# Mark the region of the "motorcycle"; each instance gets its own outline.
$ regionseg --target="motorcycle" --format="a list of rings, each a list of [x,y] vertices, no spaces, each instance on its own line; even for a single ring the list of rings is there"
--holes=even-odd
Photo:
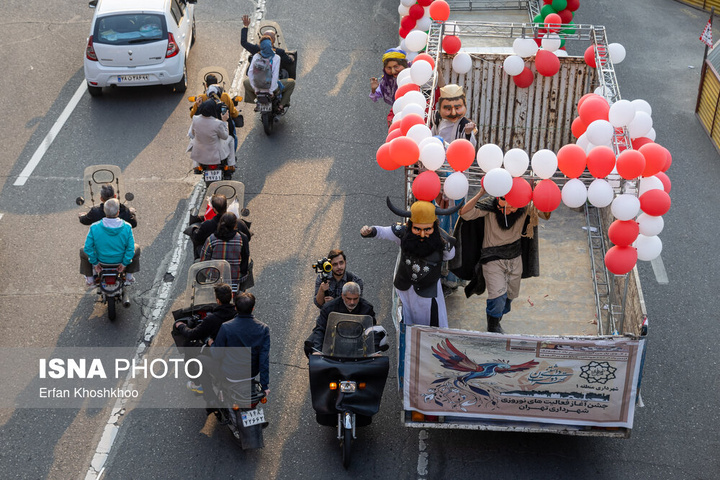
[[[96,291],[101,302],[107,304],[109,321],[114,321],[117,315],[116,310],[117,303],[121,303],[125,309],[131,306],[130,298],[125,279],[125,272],[118,272],[119,264],[101,264],[102,270],[96,277]],[[90,198],[93,207],[100,203],[100,190],[103,185],[111,185],[119,198],[124,190],[124,184],[121,177],[121,169],[114,165],[95,165],[86,168],[83,175],[84,195],[76,198],[76,204],[81,207],[86,202],[85,198]],[[129,192],[125,192],[124,197],[127,202],[134,200],[134,195]]]
[[[220,423],[226,425],[231,433],[234,441],[244,449],[264,448],[263,431],[267,424],[261,405],[267,402],[259,383],[252,379],[236,382],[213,378],[213,384],[205,388],[214,388],[220,403],[216,415]],[[203,346],[207,339],[197,340],[188,340],[175,327],[175,323],[184,322],[191,328],[195,328],[212,309],[216,305],[214,287],[220,283],[229,283],[231,276],[230,264],[224,260],[209,260],[192,264],[189,270],[187,287],[191,294],[191,303],[190,307],[173,311],[174,322],[171,334],[180,353],[184,355],[186,361],[201,354]]]
[[[389,370],[389,358],[382,356],[376,350],[375,331],[385,332],[381,327],[373,327],[372,317],[364,315],[355,315],[333,312],[329,315],[321,355],[315,354],[309,356],[309,372],[312,403],[319,425],[337,427],[337,438],[340,442],[343,466],[347,469],[350,465],[352,444],[356,438],[357,428],[369,425],[373,416],[379,411],[380,403]]]
[[[213,66],[202,69],[199,74],[201,83],[205,91],[206,95],[208,90],[207,77],[211,75],[217,79],[217,84],[219,92],[209,98],[215,100],[218,105],[220,115],[224,114],[228,110],[228,106],[220,100],[221,93],[227,91],[225,81],[229,78],[226,70],[220,67]],[[213,182],[223,180],[231,180],[235,167],[227,164],[227,160],[223,160],[220,164],[200,164],[194,170],[194,174],[202,174],[207,187]],[[228,123],[229,135],[233,137],[234,141],[234,151],[237,151],[238,143],[236,128],[241,128],[245,124],[241,113],[238,117],[228,119]],[[240,96],[233,96],[232,101],[234,106],[237,107],[242,99]],[[187,100],[194,104],[199,97],[200,99],[202,94],[195,96],[189,96]]]
[[[262,125],[267,136],[273,133],[275,124],[279,122],[279,117],[285,115],[287,109],[281,110],[279,106],[279,99],[270,92],[256,92],[256,111],[260,112]],[[280,71],[279,80],[290,78],[295,80],[297,68],[297,50],[291,51],[287,49],[282,32],[279,26],[276,22],[267,20],[262,20],[257,30],[257,42],[258,44],[262,36],[268,33],[273,33],[275,37],[275,46],[285,50],[287,54],[292,60],[292,65],[283,65]],[[248,61],[248,68],[252,58],[252,54]]]

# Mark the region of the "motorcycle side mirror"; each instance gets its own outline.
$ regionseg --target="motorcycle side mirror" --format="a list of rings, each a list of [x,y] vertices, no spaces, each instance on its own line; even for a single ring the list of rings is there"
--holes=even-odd
[[[192,4],[196,4],[197,2],[197,0],[187,0],[187,3]]]
[[[189,102],[194,102],[196,101],[196,97],[194,96],[189,96],[188,99]]]
[[[245,208],[243,208],[240,213],[241,213],[241,216],[245,217],[249,216],[250,212],[249,209]]]
[[[126,192],[124,198],[125,196],[126,201],[132,201],[134,198],[134,194],[129,192]]]
[[[85,199],[81,196],[80,196],[76,198],[75,203],[79,206],[80,206],[84,205],[85,201]]]
[[[243,99],[244,98],[240,96],[236,96],[233,98],[233,102],[236,107]]]

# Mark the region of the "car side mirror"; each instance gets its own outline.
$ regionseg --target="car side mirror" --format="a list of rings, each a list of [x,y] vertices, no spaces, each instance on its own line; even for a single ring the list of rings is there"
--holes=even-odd
[[[90,0],[88,4],[89,8],[96,8],[98,1],[99,0]]]
[[[80,206],[84,205],[85,201],[85,199],[81,196],[79,197],[77,197],[75,201],[78,206]]]
[[[196,4],[197,2],[197,0],[187,0],[187,3],[190,4]]]
[[[129,192],[126,192],[124,196],[127,202],[128,201],[132,201],[134,198],[134,194]]]

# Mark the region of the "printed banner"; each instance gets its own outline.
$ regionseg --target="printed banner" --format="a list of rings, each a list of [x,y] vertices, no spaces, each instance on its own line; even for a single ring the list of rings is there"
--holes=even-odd
[[[489,333],[407,326],[404,365],[404,406],[406,410],[415,410],[428,415],[470,417],[488,419],[551,423],[556,424],[631,428],[645,341],[627,338],[569,339],[558,337],[500,337]]]

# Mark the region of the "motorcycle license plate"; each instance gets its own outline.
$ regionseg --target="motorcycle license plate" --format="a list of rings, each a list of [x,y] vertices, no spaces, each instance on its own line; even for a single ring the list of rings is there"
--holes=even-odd
[[[242,418],[243,426],[247,427],[263,423],[265,422],[264,413],[263,408],[257,408],[255,409],[242,412]]]
[[[219,181],[222,179],[222,170],[205,170],[204,173],[204,180],[208,182]]]
[[[143,75],[122,75],[118,76],[118,82],[129,82],[144,81],[148,81],[149,79],[149,75],[145,74],[141,74]]]
[[[270,112],[272,109],[272,104],[268,103],[266,104],[260,104],[260,112]]]

